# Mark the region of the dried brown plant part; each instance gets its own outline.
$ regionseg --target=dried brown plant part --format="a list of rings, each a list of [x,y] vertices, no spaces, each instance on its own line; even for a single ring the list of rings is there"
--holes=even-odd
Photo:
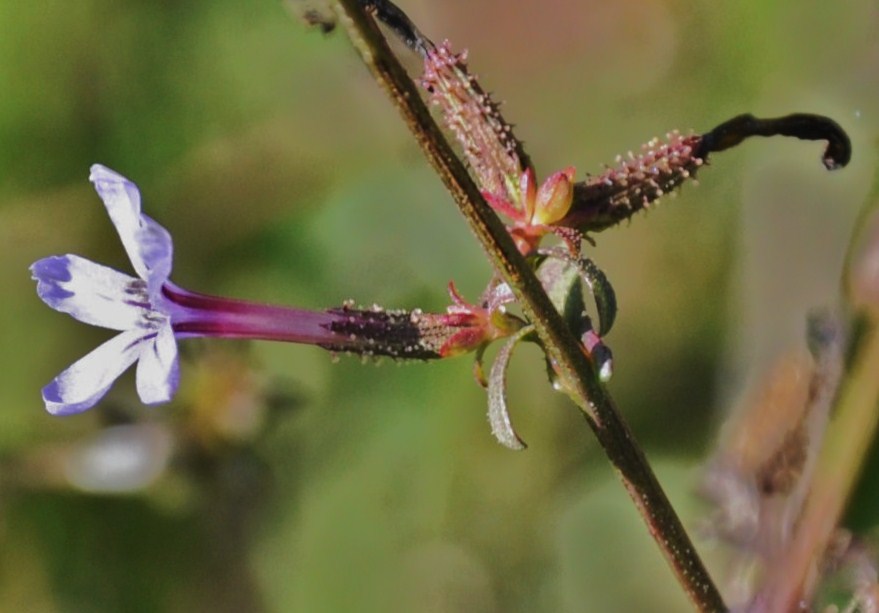
[[[782,356],[769,371],[757,389],[725,427],[722,441],[707,471],[702,491],[718,507],[710,525],[710,532],[733,548],[730,584],[736,588],[732,602],[742,604],[752,600],[770,570],[790,547],[805,499],[811,487],[811,479],[831,408],[843,370],[843,334],[840,320],[828,315],[818,315],[810,323],[811,354],[802,349]]]
[[[754,555],[765,555],[767,546],[774,548],[781,538],[766,539],[766,532],[774,532],[776,522],[768,522],[761,507],[764,499],[791,491],[789,486],[782,491],[769,488],[781,484],[768,480],[767,468],[772,466],[771,474],[778,476],[784,471],[793,482],[802,471],[802,461],[783,465],[780,460],[802,455],[802,450],[793,451],[805,442],[803,422],[807,405],[809,381],[814,367],[813,360],[805,350],[782,356],[769,371],[756,390],[725,426],[721,444],[712,461],[706,479],[704,492],[718,505],[719,516],[713,522],[718,535]],[[729,487],[728,480],[736,482],[739,487]]]

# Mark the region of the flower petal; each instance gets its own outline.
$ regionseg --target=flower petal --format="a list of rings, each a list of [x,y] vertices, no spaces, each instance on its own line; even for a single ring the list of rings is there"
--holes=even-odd
[[[42,395],[48,412],[54,415],[67,415],[81,412],[94,406],[106,393],[115,380],[136,360],[142,349],[143,330],[129,330],[118,335],[103,344],[76,362],[60,374],[49,384],[43,388]]]
[[[167,279],[171,271],[173,245],[170,234],[165,228],[141,212],[141,200],[139,191],[135,184],[117,173],[99,164],[91,166],[90,178],[104,203],[135,270],[141,278],[148,282],[151,295],[155,294]]]
[[[132,329],[143,323],[151,312],[143,281],[75,255],[53,256],[39,260],[31,266],[32,278],[37,281],[37,292],[40,298],[53,309],[66,313],[78,320],[92,325],[121,331]]]
[[[137,369],[137,389],[142,402],[146,404],[156,404],[169,401],[176,391],[179,380],[179,367],[176,340],[171,325],[167,324],[160,329],[157,336],[144,347]]]

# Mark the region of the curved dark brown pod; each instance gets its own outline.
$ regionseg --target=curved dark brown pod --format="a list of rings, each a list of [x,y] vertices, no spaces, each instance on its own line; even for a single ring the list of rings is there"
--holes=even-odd
[[[722,123],[705,134],[684,136],[677,132],[670,133],[663,141],[656,139],[644,145],[638,153],[618,158],[617,165],[574,185],[574,198],[569,214],[557,224],[576,228],[583,232],[597,232],[630,218],[695,176],[711,154],[733,148],[752,136],[790,136],[805,140],[826,140],[827,144],[822,157],[823,164],[829,171],[846,166],[851,159],[851,145],[847,133],[832,119],[816,114],[796,113],[778,118],[761,119],[749,114],[742,114]]]
[[[796,113],[777,118],[761,119],[749,114],[741,114],[721,124],[702,136],[694,151],[695,156],[705,159],[710,153],[722,151],[738,145],[747,138],[754,136],[788,136],[806,140],[824,140],[828,143],[821,160],[829,171],[847,166],[851,157],[851,144],[848,135],[834,120],[821,115],[802,113]]]

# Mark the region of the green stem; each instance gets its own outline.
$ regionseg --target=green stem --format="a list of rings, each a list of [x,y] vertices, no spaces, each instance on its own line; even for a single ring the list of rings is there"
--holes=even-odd
[[[335,8],[355,47],[377,80],[386,90],[479,240],[493,265],[513,290],[525,314],[532,323],[570,396],[581,409],[610,460],[615,467],[644,521],[681,585],[699,611],[726,611],[724,602],[646,459],[582,348],[550,301],[533,271],[515,246],[504,225],[486,203],[478,188],[440,130],[411,79],[390,49],[374,21],[364,11],[356,0],[337,0]]]

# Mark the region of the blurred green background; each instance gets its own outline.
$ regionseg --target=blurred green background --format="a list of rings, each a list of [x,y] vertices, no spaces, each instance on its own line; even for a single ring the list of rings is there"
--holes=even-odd
[[[87,179],[89,164],[101,162],[139,183],[147,210],[175,236],[175,282],[196,291],[313,308],[339,305],[345,299],[402,308],[444,309],[449,279],[475,300],[491,272],[473,238],[393,109],[339,31],[329,36],[305,28],[279,1],[0,1],[0,291],[0,381],[0,610],[17,611],[681,611],[688,606],[576,408],[547,386],[540,354],[529,348],[516,355],[511,368],[511,411],[530,450],[515,454],[495,444],[485,419],[485,393],[472,381],[469,357],[431,364],[365,364],[308,347],[215,340],[183,342],[182,389],[172,405],[147,409],[138,403],[131,375],[122,378],[99,407],[79,416],[53,419],[41,407],[40,386],[110,335],[55,313],[38,302],[27,268],[36,258],[73,252],[129,271],[117,237]],[[844,247],[876,164],[879,87],[879,9],[875,2],[564,1],[413,0],[400,4],[428,35],[470,50],[470,67],[497,97],[543,175],[573,163],[581,175],[671,129],[704,131],[742,111],[770,117],[800,110],[831,115],[851,133],[855,154],[849,169],[827,174],[818,160],[822,145],[785,139],[752,142],[717,157],[693,184],[652,212],[601,235],[591,254],[616,286],[621,311],[609,342],[617,359],[612,391],[689,527],[706,513],[692,491],[724,415],[778,352],[801,344],[806,310],[835,302]],[[714,549],[701,543],[710,564]]]

